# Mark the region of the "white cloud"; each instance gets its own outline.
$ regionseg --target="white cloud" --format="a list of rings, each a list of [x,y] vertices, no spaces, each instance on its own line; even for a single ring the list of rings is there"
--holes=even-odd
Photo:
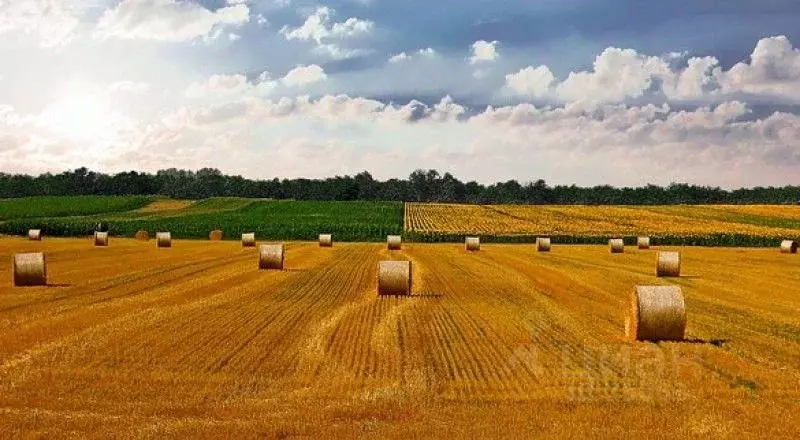
[[[285,26],[279,31],[288,40],[312,41],[316,42],[316,51],[338,59],[348,58],[362,54],[365,50],[342,47],[342,41],[369,35],[374,31],[375,23],[369,20],[364,20],[352,17],[347,19],[343,22],[335,22],[331,24],[331,17],[335,14],[335,10],[325,7],[319,7],[310,15],[302,25],[296,28]]]
[[[481,62],[490,62],[496,60],[499,56],[497,49],[498,41],[496,40],[489,42],[482,40],[477,40],[471,47],[471,56],[468,58],[471,65]]]
[[[401,52],[401,53],[391,56],[388,60],[389,63],[397,63],[408,60],[411,58],[406,52]]]
[[[741,91],[756,94],[781,95],[788,94],[800,98],[800,49],[794,48],[789,40],[784,36],[760,39],[751,55],[751,63],[739,62],[727,71],[721,80],[722,92],[732,92]]]
[[[202,98],[211,96],[215,96],[239,94],[249,91],[251,86],[244,75],[238,74],[227,75],[225,74],[214,74],[206,80],[202,82],[195,82],[189,85],[185,93],[186,96],[192,98]]]
[[[46,47],[53,47],[63,45],[69,42],[79,24],[79,20],[75,15],[73,9],[65,2],[61,0],[9,0],[0,2],[0,35],[10,32],[19,32],[37,37],[41,46]]]
[[[301,86],[325,80],[327,76],[323,69],[319,65],[311,64],[313,65],[306,66],[300,65],[289,71],[282,80],[285,85],[290,86]]]
[[[520,95],[536,97],[541,97],[547,95],[554,80],[554,76],[547,66],[540,66],[536,68],[529,66],[516,73],[505,75],[506,83],[509,88]]]
[[[249,21],[249,8],[243,3],[231,5],[212,11],[197,3],[184,0],[124,0],[113,8],[106,10],[97,25],[96,36],[100,38],[112,38],[154,40],[176,42],[188,41],[198,38],[213,39],[220,35],[222,27],[241,24]]]
[[[735,64],[729,71],[723,71],[717,58],[710,56],[689,58],[684,68],[673,67],[674,61],[685,57],[686,53],[669,53],[662,57],[643,55],[632,49],[607,48],[596,57],[592,71],[571,72],[565,80],[559,82],[555,79],[547,66],[529,66],[506,76],[505,89],[523,97],[549,97],[561,102],[591,101],[608,102],[620,102],[645,97],[657,98],[662,97],[668,100],[721,102],[743,94],[755,95],[800,104],[800,49],[795,48],[785,36],[760,39],[751,55],[750,63],[742,62]]]
[[[433,58],[437,56],[437,54],[435,50],[429,47],[428,48],[420,49],[410,55],[405,52],[401,52],[395,55],[391,56],[388,60],[389,63],[397,63],[409,60],[416,56],[426,58]]]

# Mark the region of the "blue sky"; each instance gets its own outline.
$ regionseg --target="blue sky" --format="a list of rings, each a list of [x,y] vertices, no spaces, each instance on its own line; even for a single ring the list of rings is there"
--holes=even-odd
[[[637,0],[537,1],[240,0],[21,0],[0,3],[0,171],[36,173],[81,166],[107,171],[213,167],[249,177],[322,177],[368,170],[379,178],[402,177],[417,168],[435,168],[478,181],[546,179],[549,183],[636,185],[680,181],[729,187],[800,184],[800,55],[797,48],[800,2],[783,0],[643,1]]]

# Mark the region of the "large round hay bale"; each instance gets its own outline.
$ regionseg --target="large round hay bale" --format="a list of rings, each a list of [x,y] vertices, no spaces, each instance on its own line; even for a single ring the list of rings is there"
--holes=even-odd
[[[156,232],[157,247],[162,248],[167,248],[171,247],[171,232]]]
[[[14,254],[12,261],[13,282],[14,286],[39,286],[47,284],[46,267],[46,259],[44,254],[40,252],[24,253]]]
[[[684,339],[686,323],[686,314],[684,298],[679,286],[635,286],[631,299],[631,306],[630,315],[626,322],[626,335],[631,339],[641,341],[679,341]]]
[[[105,247],[103,246],[108,246],[108,241],[109,239],[108,232],[105,232],[95,231],[94,236],[94,245],[96,246]]]
[[[659,251],[657,254],[657,262],[656,273],[657,277],[680,277],[680,253],[675,251]]]
[[[319,246],[322,247],[332,247],[333,245],[332,235],[330,234],[319,234],[318,238]]]
[[[400,235],[388,235],[387,238],[387,244],[388,250],[400,250],[401,248],[402,239]]]
[[[637,243],[638,249],[640,249],[645,250],[650,248],[650,237],[642,236],[641,236],[637,238]]]
[[[255,247],[256,245],[256,238],[255,233],[243,233],[241,237],[242,245],[244,247]]]
[[[550,252],[551,248],[551,239],[548,237],[540,237],[536,239],[537,252]]]
[[[209,240],[214,241],[219,241],[223,240],[223,231],[216,229],[217,230],[212,230],[209,234]]]
[[[149,232],[144,230],[139,230],[141,231],[137,231],[134,237],[136,240],[147,241],[149,240]]]
[[[284,265],[284,244],[263,244],[259,246],[259,269],[273,269],[282,270]]]
[[[412,287],[412,265],[410,261],[380,261],[378,273],[378,295],[410,295]]]
[[[783,253],[793,253],[791,254],[797,253],[798,248],[798,244],[796,241],[790,240],[783,240],[780,246],[780,252]]]
[[[467,251],[479,251],[480,249],[480,241],[479,237],[465,237],[465,246]]]
[[[30,229],[28,232],[28,236],[29,240],[34,241],[41,241],[42,236],[41,231],[40,229]]]
[[[614,238],[609,240],[609,245],[611,254],[612,253],[623,253],[624,251],[624,243],[623,239],[619,238]]]

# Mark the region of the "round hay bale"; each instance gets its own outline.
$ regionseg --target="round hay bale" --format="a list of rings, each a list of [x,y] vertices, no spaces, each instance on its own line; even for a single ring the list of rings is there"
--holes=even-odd
[[[94,236],[94,245],[97,246],[102,246],[100,247],[108,246],[108,241],[109,239],[108,232],[105,232],[95,231]]]
[[[387,244],[388,250],[400,250],[401,248],[402,239],[400,235],[388,235],[387,238]]]
[[[256,245],[256,240],[255,233],[243,233],[241,237],[242,245],[244,247],[255,247]]]
[[[656,273],[657,277],[680,277],[680,253],[675,251],[659,251],[657,254],[657,262]]]
[[[149,240],[149,232],[144,230],[139,230],[141,231],[137,231],[134,237],[136,240],[147,241]]]
[[[167,248],[171,247],[171,232],[156,232],[157,247],[162,248]]]
[[[44,253],[38,252],[32,253],[24,253],[14,254],[12,261],[13,282],[14,286],[41,286],[47,284],[46,269],[46,259]]]
[[[631,299],[631,306],[630,315],[626,322],[626,334],[629,339],[641,341],[680,341],[684,339],[686,323],[686,312],[684,298],[679,286],[635,286]]]
[[[645,250],[650,248],[650,237],[641,236],[637,238],[637,243],[638,249],[640,249]]]
[[[333,245],[332,235],[330,234],[319,234],[318,239],[320,248],[321,247],[332,247]]]
[[[223,240],[223,233],[221,230],[215,229],[217,230],[212,230],[209,234],[209,240],[214,241],[219,241]]]
[[[380,261],[378,273],[378,295],[410,295],[412,287],[412,265],[410,261]]]
[[[793,253],[791,254],[797,253],[798,248],[798,244],[796,241],[790,240],[783,240],[780,246],[780,252],[783,253]]]
[[[609,245],[611,254],[612,253],[623,253],[624,251],[624,243],[623,239],[619,238],[614,238],[609,240]]]
[[[479,237],[466,237],[465,240],[465,246],[467,251],[479,251],[480,249],[480,241]]]
[[[551,239],[548,237],[540,237],[536,239],[537,252],[550,252],[551,248]]]
[[[259,269],[273,269],[282,270],[284,265],[284,244],[263,244],[259,246]]]
[[[29,240],[34,241],[41,241],[42,236],[41,231],[40,229],[30,229],[28,232],[28,236]]]

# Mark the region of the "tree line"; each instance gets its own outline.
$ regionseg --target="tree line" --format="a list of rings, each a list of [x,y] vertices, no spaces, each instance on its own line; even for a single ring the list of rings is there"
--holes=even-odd
[[[322,179],[274,179],[255,180],[236,175],[225,175],[219,169],[205,168],[195,171],[172,168],[158,171],[154,174],[131,171],[109,174],[91,171],[84,167],[56,174],[47,173],[36,176],[0,173],[0,198],[11,198],[42,195],[163,195],[175,198],[192,199],[225,196],[258,198],[313,200],[374,200],[466,203],[484,204],[505,203],[536,204],[620,204],[625,205],[654,204],[762,203],[775,204],[800,203],[800,186],[742,188],[733,190],[677,183],[664,186],[651,185],[619,188],[606,185],[587,187],[560,185],[550,186],[542,179],[521,183],[515,180],[485,185],[473,181],[462,182],[449,173],[440,174],[437,170],[414,170],[407,179],[377,180],[368,172]]]

